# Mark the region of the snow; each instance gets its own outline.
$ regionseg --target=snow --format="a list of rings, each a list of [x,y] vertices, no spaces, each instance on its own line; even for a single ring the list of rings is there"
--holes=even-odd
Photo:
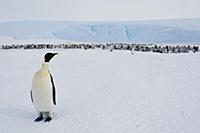
[[[62,43],[67,44],[65,43],[71,44],[75,44],[86,43],[84,42],[71,41],[73,40],[70,41],[68,40],[52,39],[16,39],[3,37],[1,38],[0,36],[0,45],[5,45],[5,44],[9,45],[13,44],[17,45],[32,44],[64,44]]]
[[[6,44],[4,43],[10,44],[15,40],[11,37],[4,36],[0,36],[0,44]]]
[[[41,67],[42,57],[47,51],[45,50],[10,50],[8,51],[0,50],[0,59],[1,63],[0,68],[0,122],[0,131],[4,133],[16,132],[23,133],[29,132],[30,133],[40,132],[47,133],[56,133],[54,132],[64,133],[68,132],[73,133],[134,133],[156,133],[154,132],[171,133],[200,132],[200,94],[199,90],[200,86],[200,61],[199,63],[200,53],[176,54],[136,53],[133,56],[130,52],[120,51],[113,52],[96,50],[56,50],[60,54],[54,58],[50,64],[50,70],[54,78],[57,91],[57,104],[55,112],[55,118],[49,123],[40,122],[38,123],[32,122],[36,117],[36,113],[31,102],[30,95],[30,89],[33,73]]]

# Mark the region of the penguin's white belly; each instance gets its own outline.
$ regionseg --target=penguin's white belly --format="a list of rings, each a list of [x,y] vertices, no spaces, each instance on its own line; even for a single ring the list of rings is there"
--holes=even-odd
[[[53,103],[53,93],[52,95],[53,91],[52,86],[51,79],[48,73],[36,74],[38,73],[36,73],[33,79],[32,86],[32,90],[33,102],[35,107],[37,111],[41,112],[45,112],[52,111],[53,109],[54,104]]]

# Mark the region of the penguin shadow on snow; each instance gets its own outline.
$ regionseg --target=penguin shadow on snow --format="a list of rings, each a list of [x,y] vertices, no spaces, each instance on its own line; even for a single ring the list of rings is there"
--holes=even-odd
[[[5,108],[1,108],[0,106],[0,114],[5,116],[8,117],[15,119],[17,118],[18,119],[24,119],[31,120],[34,116],[34,114],[30,111],[24,109],[18,108],[14,108],[10,107],[9,109],[9,107]]]

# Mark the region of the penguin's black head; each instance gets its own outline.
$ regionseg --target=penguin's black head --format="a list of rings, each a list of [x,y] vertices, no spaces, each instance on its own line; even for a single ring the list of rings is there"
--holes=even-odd
[[[54,56],[58,54],[59,53],[46,53],[44,57],[45,62],[50,62],[50,61]]]

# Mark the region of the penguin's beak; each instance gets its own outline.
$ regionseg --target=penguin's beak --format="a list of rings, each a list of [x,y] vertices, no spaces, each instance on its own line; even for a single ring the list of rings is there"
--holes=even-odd
[[[54,53],[54,55],[58,55],[58,53]]]

